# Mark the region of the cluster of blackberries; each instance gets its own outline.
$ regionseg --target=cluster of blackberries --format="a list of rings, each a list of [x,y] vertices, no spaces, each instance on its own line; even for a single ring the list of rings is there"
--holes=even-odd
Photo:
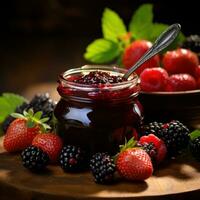
[[[189,146],[189,148],[193,156],[198,160],[200,160],[200,136],[192,140],[190,138],[190,132],[188,128],[183,124],[176,120],[174,120],[168,123],[164,123],[152,122],[141,127],[141,131],[143,135],[147,135],[152,133],[158,137],[163,140],[167,148],[168,156],[172,157],[175,156],[180,153],[184,150]],[[148,146],[149,147],[146,147],[149,152],[152,147]]]
[[[77,172],[81,171],[90,167],[90,169],[94,177],[96,183],[107,184],[105,183],[110,183],[113,181],[113,177],[115,170],[115,165],[113,160],[109,154],[105,153],[97,153],[91,157],[90,161],[89,162],[88,157],[85,151],[84,152],[81,148],[71,145],[66,145],[68,146],[64,146],[60,154],[59,159],[59,163],[62,169],[67,172]],[[33,171],[38,171],[42,170],[48,165],[49,161],[49,156],[43,151],[39,148],[34,146],[31,146],[22,151],[21,155],[23,166]]]
[[[18,113],[22,114],[24,110],[28,110],[31,108],[33,109],[34,113],[39,112],[37,111],[42,111],[42,118],[47,117],[49,118],[48,122],[45,122],[50,125],[51,125],[51,120],[53,116],[53,112],[55,107],[55,102],[50,98],[48,93],[44,93],[46,94],[39,94],[35,95],[29,103],[24,103],[18,107],[16,108],[15,112]],[[3,131],[6,132],[8,127],[10,124],[15,118],[11,117],[13,116],[8,116],[4,121],[2,125]]]

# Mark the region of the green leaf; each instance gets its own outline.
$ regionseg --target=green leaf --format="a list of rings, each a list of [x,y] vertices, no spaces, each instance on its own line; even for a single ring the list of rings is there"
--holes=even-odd
[[[12,113],[11,116],[15,118],[18,118],[25,119],[27,118],[23,115],[19,113]]]
[[[120,54],[120,48],[118,44],[112,41],[104,39],[98,39],[89,44],[84,55],[85,59],[94,63],[99,63],[97,64],[109,62],[113,60],[115,58]]]
[[[39,120],[41,119],[43,113],[41,112],[43,111],[39,111],[35,113],[33,117]]]
[[[197,138],[198,137],[200,137],[200,130],[194,130],[194,131],[190,133],[190,137],[192,141],[193,140]]]
[[[153,20],[153,6],[150,4],[143,4],[136,10],[131,19],[129,26],[129,30],[132,34],[132,36],[136,39],[145,39],[147,35],[151,34],[150,33],[146,31],[150,29],[151,29],[152,24]]]
[[[121,36],[127,33],[127,31],[125,25],[123,21],[117,13],[112,10],[108,8],[106,8],[103,13],[102,20],[102,30],[104,38],[112,41],[117,42],[120,36]]]
[[[48,121],[49,119],[49,117],[44,118],[40,119],[40,122],[43,123]]]
[[[151,25],[150,30],[149,30],[146,38],[144,38],[152,42],[156,42],[155,41],[160,34],[169,27],[167,26],[169,25],[159,23],[155,23]]]
[[[26,99],[24,97],[11,93],[3,93],[1,97],[0,98],[0,123],[2,123],[8,115],[9,115],[15,111],[16,107],[21,105],[22,103],[26,102]]]

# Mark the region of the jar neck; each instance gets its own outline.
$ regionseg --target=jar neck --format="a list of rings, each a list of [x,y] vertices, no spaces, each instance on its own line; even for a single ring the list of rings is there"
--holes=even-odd
[[[139,94],[140,89],[138,85],[137,89],[135,86],[130,92],[128,89],[129,93],[123,95],[124,94],[120,91],[122,95],[121,96],[117,95],[117,94],[112,97],[110,93],[107,94],[103,93],[98,93],[98,95],[94,94],[93,96],[92,94],[83,96],[84,95],[71,95],[67,94],[64,92],[65,88],[63,88],[60,86],[58,86],[57,90],[63,100],[68,102],[71,103],[87,104],[102,105],[111,105],[128,104],[132,104]]]

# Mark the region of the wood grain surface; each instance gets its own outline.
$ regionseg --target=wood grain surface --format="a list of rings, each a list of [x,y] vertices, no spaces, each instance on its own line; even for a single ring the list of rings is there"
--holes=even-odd
[[[80,199],[143,199],[141,200],[164,199],[197,199],[200,195],[200,164],[193,160],[183,157],[165,164],[155,171],[154,175],[144,182],[127,182],[118,180],[114,185],[98,185],[94,183],[92,177],[89,172],[74,174],[64,173],[59,166],[49,166],[47,170],[38,174],[32,173],[23,167],[21,164],[20,156],[6,153],[2,146],[2,137],[0,140],[0,200],[7,200],[12,199],[19,200],[42,200],[46,199],[51,200],[57,199],[58,200],[66,199],[64,200]]]

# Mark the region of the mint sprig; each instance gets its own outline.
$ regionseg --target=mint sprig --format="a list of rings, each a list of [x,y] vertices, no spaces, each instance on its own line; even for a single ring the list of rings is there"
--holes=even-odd
[[[146,36],[152,33],[148,32],[145,32],[150,29],[151,29],[153,18],[153,11],[152,13],[153,6],[150,4],[145,4],[141,6],[134,12],[134,13],[129,24],[129,31],[131,32],[134,39],[147,39],[148,36]]]
[[[110,40],[117,43],[120,37],[121,36],[125,35],[127,32],[126,27],[123,21],[117,13],[108,8],[106,8],[103,13],[102,20],[102,27],[103,37],[108,40]]]
[[[103,37],[94,41],[86,47],[86,52],[83,57],[88,61],[98,64],[107,63],[114,61],[121,64],[121,60],[124,50],[133,40],[144,39],[149,41],[154,42],[155,40],[168,26],[167,24],[157,23],[153,22],[153,4],[143,4],[135,11],[132,17],[127,30],[127,29],[123,21],[118,14],[114,11],[108,8],[105,9],[102,16],[101,22]],[[173,49],[177,47],[185,38],[182,32],[168,49]]]
[[[135,39],[143,39],[148,40],[152,42],[154,42],[156,39],[168,26],[167,24],[158,23],[154,23],[153,20],[153,6],[150,4],[144,4],[140,6],[133,15],[129,24],[129,30],[132,34],[132,37]],[[185,38],[183,34],[181,33],[176,39],[173,43],[168,49],[173,49],[177,47],[180,43],[182,43]]]
[[[98,39],[93,42],[87,47],[86,52],[84,55],[85,58],[90,61],[94,63],[100,63],[109,62],[111,61],[118,56],[119,56],[120,52],[120,46],[116,43],[110,40],[102,39]]]

